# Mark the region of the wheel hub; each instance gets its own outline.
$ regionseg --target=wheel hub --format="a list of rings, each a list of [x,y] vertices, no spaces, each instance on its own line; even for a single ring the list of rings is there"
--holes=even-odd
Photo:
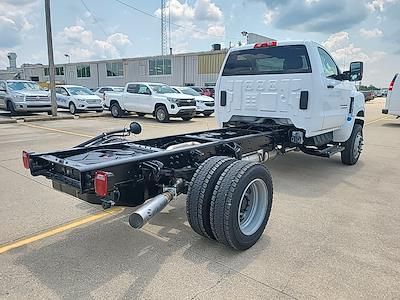
[[[261,225],[264,219],[265,214],[267,210],[268,202],[268,189],[264,181],[258,178],[259,179],[255,179],[248,184],[243,193],[239,204],[238,217],[238,221],[239,227],[242,233],[246,235],[251,235],[255,233]]]
[[[359,132],[358,132],[355,138],[353,150],[353,154],[355,158],[358,158],[362,151],[363,147],[363,137],[361,133]]]

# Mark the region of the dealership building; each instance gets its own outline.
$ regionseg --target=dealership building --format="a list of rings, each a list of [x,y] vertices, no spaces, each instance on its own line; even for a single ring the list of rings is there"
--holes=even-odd
[[[165,83],[169,85],[206,86],[214,86],[219,72],[226,54],[227,50],[220,50],[216,47],[219,50],[212,51],[148,57],[129,58],[61,64],[56,64],[56,82],[59,84],[69,84],[85,86],[91,88],[95,88],[101,86],[123,86],[125,83],[134,81],[151,82],[158,82]],[[49,81],[49,71],[48,66],[37,64],[22,64],[21,79],[31,80],[45,83]]]

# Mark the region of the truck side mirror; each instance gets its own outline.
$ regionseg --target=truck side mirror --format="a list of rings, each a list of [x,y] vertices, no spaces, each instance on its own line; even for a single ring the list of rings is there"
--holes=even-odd
[[[349,81],[359,81],[362,79],[363,75],[363,62],[351,62],[350,65],[349,77]]]
[[[136,122],[132,122],[130,125],[129,131],[134,134],[140,134],[142,130],[141,126],[140,124]]]

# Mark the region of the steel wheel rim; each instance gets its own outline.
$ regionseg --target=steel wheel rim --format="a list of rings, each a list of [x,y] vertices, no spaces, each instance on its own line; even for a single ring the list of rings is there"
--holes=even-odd
[[[118,114],[118,108],[114,105],[113,104],[111,111],[113,116],[117,116]]]
[[[157,118],[160,120],[164,120],[165,118],[165,111],[164,113],[163,109],[158,109],[156,113],[157,114]]]
[[[355,138],[353,149],[353,152],[354,158],[358,158],[361,153],[363,144],[363,138],[361,133],[359,132],[358,132]]]
[[[238,215],[238,220],[239,228],[243,234],[248,236],[254,234],[260,227],[264,220],[267,209],[268,203],[268,189],[266,183],[262,179],[258,178],[251,181],[246,187],[243,193],[239,204]]]

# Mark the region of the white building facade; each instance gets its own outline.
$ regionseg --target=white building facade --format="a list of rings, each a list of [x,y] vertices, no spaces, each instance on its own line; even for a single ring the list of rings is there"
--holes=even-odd
[[[56,65],[56,82],[59,84],[72,84],[85,86],[91,88],[95,88],[101,86],[122,86],[129,82],[135,81],[158,82],[165,83],[170,85],[214,86],[227,51],[227,50],[202,52],[161,56],[119,59],[74,63],[60,64]],[[22,65],[22,77],[27,80],[31,80],[45,83],[49,81],[48,67],[43,65]]]

